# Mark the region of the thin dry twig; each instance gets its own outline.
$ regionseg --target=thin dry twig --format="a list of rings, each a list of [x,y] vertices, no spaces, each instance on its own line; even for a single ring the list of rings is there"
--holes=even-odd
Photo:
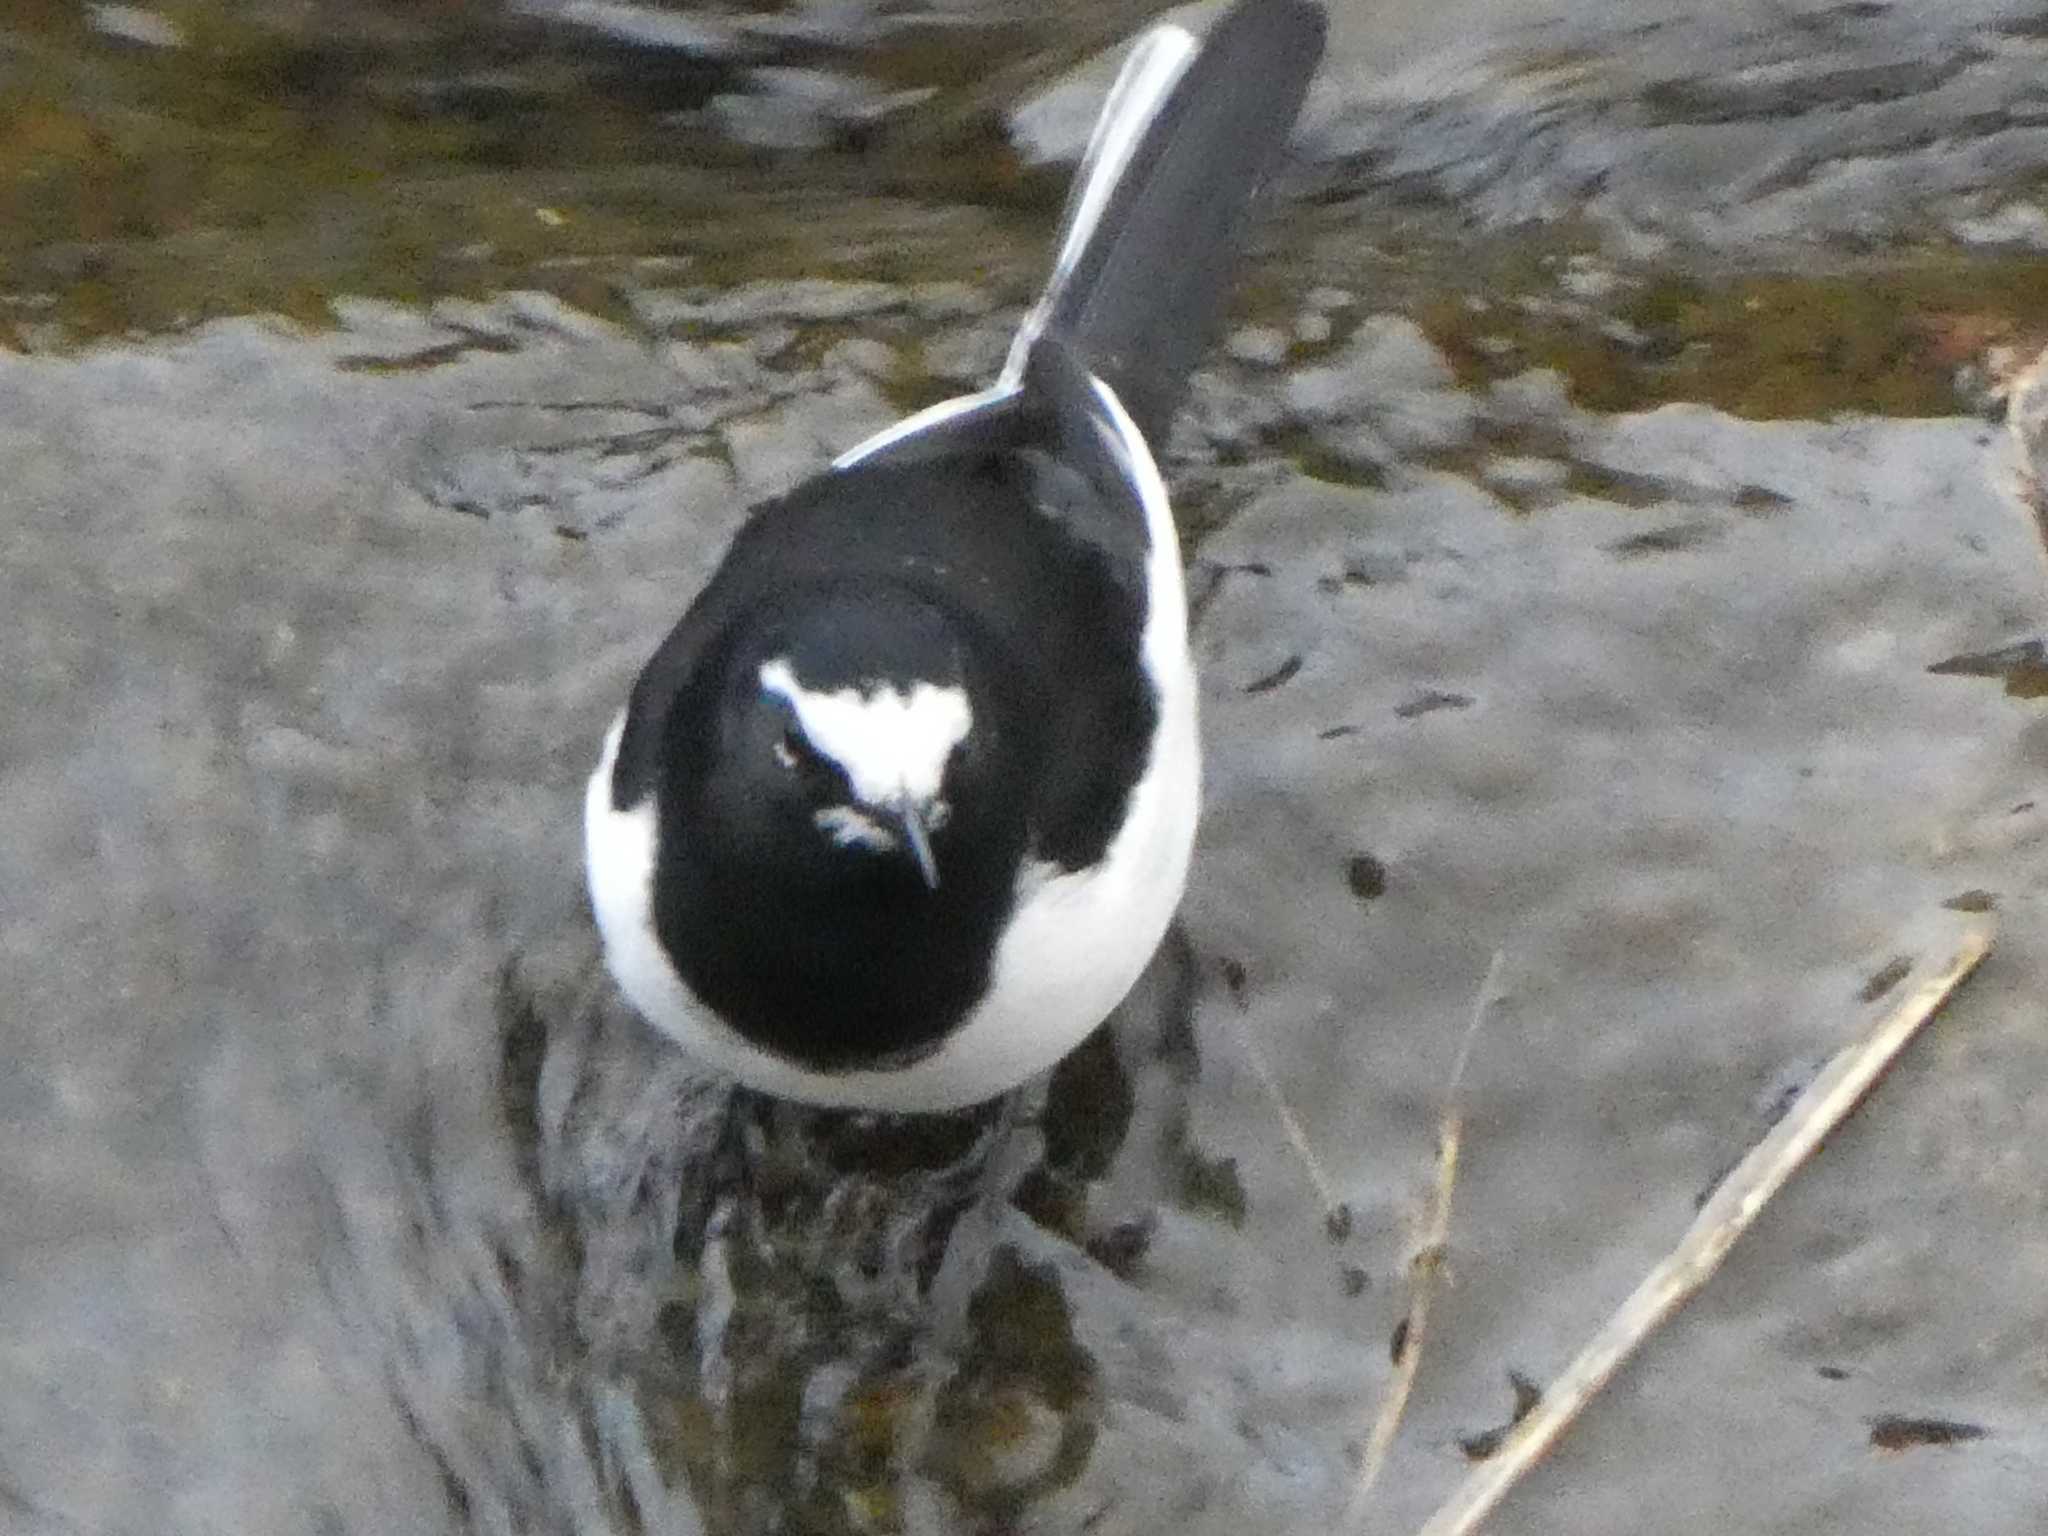
[[[2008,435],[2015,451],[2008,488],[2031,520],[2044,552],[2048,553],[2048,471],[2048,348],[2038,348],[2041,337],[2037,334],[2026,339],[2026,344],[1991,347],[1986,357],[1993,377],[1993,396],[2004,401]]]
[[[1398,1337],[1393,1373],[1371,1431],[1344,1523],[1348,1529],[1359,1526],[1402,1419],[1418,1373],[1431,1300],[1441,1274],[1447,1250],[1450,1214],[1463,1133],[1462,1081],[1482,1025],[1498,995],[1504,953],[1495,951],[1473,1004],[1471,1015],[1450,1077],[1439,1122],[1437,1174],[1419,1242],[1408,1269],[1408,1305]]]
[[[1343,1205],[1302,1124],[1283,1095],[1249,1030],[1240,1028],[1236,1032],[1252,1070],[1267,1095],[1288,1140],[1298,1157],[1317,1198],[1322,1206],[1326,1222],[1337,1222]]]
[[[1837,1052],[1775,1127],[1759,1141],[1713,1193],[1673,1252],[1658,1264],[1506,1438],[1494,1455],[1475,1469],[1421,1529],[1417,1536],[1470,1536],[1510,1488],[1553,1445],[1585,1406],[1647,1337],[1708,1281],[1735,1242],[1796,1170],[1853,1109],[1909,1041],[1974,970],[1992,946],[1989,926],[1972,926],[1940,964],[1927,973],[1857,1041]]]

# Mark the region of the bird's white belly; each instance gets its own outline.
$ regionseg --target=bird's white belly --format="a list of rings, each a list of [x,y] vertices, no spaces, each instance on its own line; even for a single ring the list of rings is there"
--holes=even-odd
[[[610,969],[627,998],[647,1020],[700,1060],[767,1094],[813,1104],[905,1112],[944,1111],[979,1102],[1008,1090],[1056,1063],[1097,1027],[1134,984],[1166,931],[1184,890],[1199,812],[1199,748],[1192,672],[1165,691],[1151,760],[1133,791],[1129,817],[1099,864],[1070,874],[1032,865],[1021,875],[1015,910],[993,959],[987,992],[959,1026],[921,1059],[883,1070],[814,1071],[761,1048],[730,1028],[695,996],[670,962],[652,927],[652,886],[657,832],[652,798],[625,813],[613,809],[609,787],[624,717],[613,724],[586,794],[585,821],[591,899]]]
[[[1181,903],[1200,811],[1200,758],[1192,676],[1178,699],[1165,701],[1152,759],[1134,791],[1127,821],[1099,865],[1071,873],[1028,867],[1020,881],[1017,904],[994,959],[987,992],[959,1027],[928,1056],[898,1074],[889,1101],[902,1107],[947,1108],[991,1097],[1051,1066],[1079,1045],[1123,999],[1149,962]]]

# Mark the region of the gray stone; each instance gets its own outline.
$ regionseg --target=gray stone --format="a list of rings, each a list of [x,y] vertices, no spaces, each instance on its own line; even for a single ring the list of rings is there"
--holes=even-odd
[[[772,363],[788,351],[797,341],[799,333],[795,327],[784,324],[770,324],[750,330],[745,337],[744,344],[751,356],[764,363]]]
[[[1481,479],[1493,490],[1513,500],[1524,502],[1550,498],[1562,493],[1570,475],[1569,466],[1555,460],[1528,456],[1496,456],[1488,459],[1481,469]]]
[[[887,283],[823,279],[763,280],[725,289],[641,289],[630,293],[628,301],[638,321],[651,331],[662,332],[687,327],[730,329],[771,322],[813,323],[846,320],[904,309],[912,303],[912,295],[905,289]]]
[[[1340,351],[1325,364],[1297,372],[1289,381],[1287,393],[1291,410],[1309,420],[1335,420],[1363,417],[1391,397],[1405,393],[1449,389],[1456,379],[1449,363],[1413,321],[1401,316],[1377,315],[1364,319]]]
[[[186,40],[183,32],[172,20],[151,9],[127,4],[93,3],[86,6],[86,16],[91,28],[107,37],[152,48],[169,49],[182,47]]]
[[[2038,249],[2048,248],[2048,212],[2036,203],[2015,201],[2003,204],[1991,213],[1976,217],[1960,217],[1952,221],[1950,227],[1957,239],[1969,245],[2022,245]]]
[[[742,501],[752,504],[786,492],[806,477],[823,469],[832,458],[888,424],[898,415],[865,379],[840,378],[823,393],[788,401],[763,414],[742,417],[726,424],[722,433]]]
[[[1302,314],[1295,324],[1295,338],[1303,344],[1315,346],[1327,342],[1334,333],[1334,326],[1327,314],[1317,312]]]
[[[986,292],[967,283],[941,280],[910,284],[907,291],[909,307],[919,319],[927,321],[949,321],[987,314],[993,306],[993,301]]]
[[[1627,351],[1642,351],[1653,345],[1653,338],[1636,326],[1624,320],[1614,317],[1605,317],[1598,321],[1596,328],[1601,336]]]
[[[1017,327],[1008,315],[948,329],[926,339],[919,354],[925,369],[933,378],[976,388],[992,379],[1005,363]]]
[[[829,375],[850,376],[878,382],[888,380],[900,369],[900,360],[896,350],[883,342],[869,338],[848,338],[830,346],[820,360],[820,370]]]
[[[1568,425],[1575,416],[1564,376],[1553,369],[1530,369],[1494,383],[1488,393],[1488,412],[1502,421],[1515,425]]]
[[[459,342],[461,337],[416,308],[386,301],[339,295],[329,301],[329,307],[344,334],[336,342],[358,363],[402,364],[409,359]]]
[[[714,128],[725,136],[752,147],[781,150],[820,149],[841,142],[850,131],[861,129],[927,101],[934,93],[931,88],[886,92],[870,82],[829,70],[788,66],[763,66],[748,72],[749,91],[718,94],[705,107]]]
[[[1399,455],[1448,448],[1468,440],[1477,424],[1478,408],[1472,398],[1456,388],[1452,367],[1415,324],[1403,317],[1373,316],[1364,320],[1349,340],[1327,363],[1295,372],[1288,380],[1285,396],[1289,414],[1312,431],[1320,444],[1340,455],[1356,454],[1361,440]]]
[[[1406,11],[1383,26],[1357,25],[1351,47],[1340,37],[1302,148],[1368,202],[1397,197],[1405,214],[1427,201],[1484,228],[1584,217],[1613,230],[1616,249],[1656,253],[1669,241],[1736,250],[1767,239],[1799,246],[1834,238],[1881,239],[1948,221],[1956,196],[2031,185],[2048,159],[2029,15],[2015,0],[1967,0],[1955,5],[1901,4],[1850,11],[1809,0],[1773,10],[1766,25],[1755,8],[1636,7],[1625,30],[1597,7],[1534,0],[1503,7],[1448,6],[1438,16]]]
[[[1224,349],[1228,356],[1242,363],[1265,368],[1275,367],[1287,361],[1292,342],[1286,332],[1270,326],[1255,325],[1238,328],[1225,339]]]
[[[1395,397],[1372,417],[1372,424],[1378,435],[1403,454],[1456,448],[1471,440],[1481,415],[1476,399],[1461,390],[1426,390]]]
[[[1597,302],[1610,296],[1625,286],[1625,281],[1619,274],[1587,255],[1578,254],[1570,257],[1559,276],[1559,286],[1570,296],[1583,302]]]
[[[1257,389],[1233,374],[1206,368],[1194,373],[1174,432],[1175,447],[1188,453],[1219,450],[1242,455],[1282,422],[1283,414],[1269,389]]]
[[[677,387],[688,396],[702,401],[713,412],[728,416],[785,395],[795,386],[772,370],[765,368],[747,345],[736,342],[687,343],[678,341],[664,344],[657,353],[664,365],[672,371]]]
[[[623,337],[621,330],[610,322],[569,305],[553,294],[542,290],[514,290],[498,295],[496,302],[515,323],[530,333],[576,342],[615,342]]]
[[[1079,161],[1125,49],[1120,48],[1045,89],[1007,114],[1008,139],[1027,164],[1040,165]]]
[[[1011,142],[1028,164],[1044,164],[1078,161],[1085,149],[1104,100],[1130,46],[1126,36],[1019,105],[1008,104],[1007,128]],[[1154,14],[1150,20],[1187,26],[1199,35],[1222,7],[1214,0],[1182,4]]]
[[[511,0],[514,11],[574,28],[638,49],[673,51],[711,59],[743,58],[750,50],[739,30],[722,17],[699,13],[689,14],[624,0]]]
[[[509,341],[519,334],[521,326],[501,303],[449,297],[436,300],[427,309],[428,318],[444,328],[496,341]]]

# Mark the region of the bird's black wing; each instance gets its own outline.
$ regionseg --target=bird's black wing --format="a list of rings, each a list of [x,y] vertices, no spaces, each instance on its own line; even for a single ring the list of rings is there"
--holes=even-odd
[[[1162,521],[1169,515],[1150,451],[1107,384],[1090,373],[1063,337],[1048,334],[1035,346],[1024,376],[1024,418],[1033,424],[1034,441],[1016,453],[1029,479],[1032,516],[1055,526],[1087,583],[1078,600],[1067,679],[1050,727],[1056,738],[1038,786],[1037,843],[1040,856],[1069,871],[1097,862],[1122,823],[1131,793],[1146,768],[1161,709],[1156,682],[1145,669],[1143,637],[1155,603],[1180,600],[1151,590],[1154,527],[1148,509],[1148,483]]]
[[[1158,475],[1148,445],[1114,414],[1120,406],[1107,382],[1092,374],[1069,337],[1049,332],[1034,345],[1024,373],[1019,400],[1017,450],[1042,456],[1034,510],[1055,519],[1070,535],[1100,549],[1118,583],[1142,594],[1152,541],[1140,474]]]

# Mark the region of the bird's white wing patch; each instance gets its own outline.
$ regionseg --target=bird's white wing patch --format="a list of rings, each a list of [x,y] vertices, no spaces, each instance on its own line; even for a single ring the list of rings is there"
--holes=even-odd
[[[758,673],[762,688],[786,699],[811,746],[844,769],[857,801],[878,807],[900,799],[923,805],[938,796],[947,760],[972,727],[972,711],[964,689],[918,681],[908,692],[887,686],[820,691],[804,687],[785,658],[765,662]]]
[[[625,995],[651,1022],[688,1044],[695,1038],[691,1022],[703,1012],[679,976],[654,930],[653,885],[660,835],[656,801],[651,793],[623,811],[612,803],[613,776],[627,718],[623,709],[609,726],[598,765],[587,786],[585,808],[586,874],[593,915],[602,936],[607,964]]]
[[[919,434],[935,430],[950,422],[1008,398],[1019,391],[1016,382],[1007,379],[989,389],[939,402],[915,413],[864,440],[831,461],[834,470],[844,470]]]
[[[896,1073],[849,1074],[834,1082],[836,1091],[901,1108],[945,1108],[987,1097],[1051,1065],[1077,1046],[1128,992],[1167,929],[1184,891],[1200,810],[1200,748],[1195,675],[1188,649],[1185,594],[1170,503],[1154,457],[1113,390],[1097,379],[1093,386],[1101,412],[1093,425],[1145,514],[1149,540],[1146,576],[1148,604],[1141,644],[1141,660],[1158,693],[1159,717],[1147,764],[1132,791],[1123,824],[1096,865],[1068,872],[1037,865],[1021,871],[1012,914],[994,957],[987,992],[966,1019],[931,1055]]]
[[[1114,390],[1098,377],[1089,380],[1103,413],[1094,425],[1145,513],[1148,538],[1147,586],[1148,606],[1141,646],[1144,663],[1167,708],[1184,692],[1192,709],[1194,683],[1187,645],[1186,602],[1177,534],[1164,481],[1152,452]]]

